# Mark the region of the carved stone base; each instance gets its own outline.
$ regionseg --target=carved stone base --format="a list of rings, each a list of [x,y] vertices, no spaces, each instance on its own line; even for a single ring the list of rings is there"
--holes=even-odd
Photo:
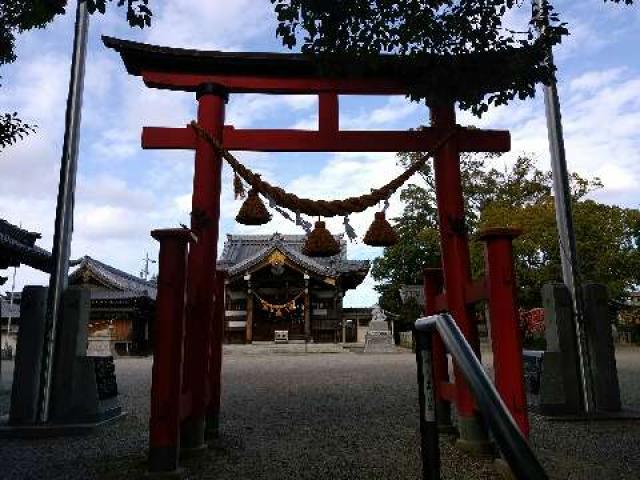
[[[364,353],[392,353],[396,351],[392,336],[389,331],[370,331],[365,336],[365,342]]]

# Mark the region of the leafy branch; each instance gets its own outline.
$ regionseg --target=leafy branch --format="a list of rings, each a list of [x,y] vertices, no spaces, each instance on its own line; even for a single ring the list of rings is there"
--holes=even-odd
[[[27,135],[35,132],[36,126],[24,123],[18,116],[16,112],[11,113],[7,113],[0,115],[0,149],[4,148],[17,142],[18,139],[22,139]]]
[[[408,93],[412,100],[431,102],[456,100],[461,106],[479,116],[487,110],[489,105],[503,105],[516,98],[524,99],[535,96],[535,84],[551,82],[554,77],[554,67],[546,61],[550,49],[569,34],[566,23],[562,22],[550,2],[544,2],[541,8],[534,7],[527,28],[519,31],[505,27],[505,16],[512,10],[529,4],[529,0],[344,0],[338,2],[315,0],[271,0],[279,23],[275,33],[290,50],[299,45],[303,53],[314,55],[331,75],[339,63],[343,73],[374,74],[385,70],[385,58],[379,54],[398,55],[415,68],[410,71],[412,82]],[[617,3],[633,4],[633,0],[608,0]],[[460,60],[465,57],[473,60],[462,66]],[[338,62],[325,61],[332,58]]]
[[[66,13],[67,0],[1,0],[0,5],[0,66],[16,61],[15,46],[16,35],[37,28],[44,28],[58,16]],[[149,7],[149,0],[80,0],[86,1],[89,12],[93,14],[97,11],[101,13],[106,13],[107,3],[115,3],[119,7],[126,7],[126,16],[129,26],[143,28],[151,24],[152,13]],[[35,131],[36,126],[23,122],[15,112],[0,114],[0,150]]]

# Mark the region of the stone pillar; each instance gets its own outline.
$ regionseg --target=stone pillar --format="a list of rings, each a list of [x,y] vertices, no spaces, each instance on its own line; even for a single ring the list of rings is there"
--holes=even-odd
[[[582,293],[585,321],[586,336],[588,344],[590,367],[594,389],[594,401],[597,411],[621,411],[620,392],[615,355],[615,351],[609,319],[607,290],[605,285],[594,283],[587,283],[582,286]]]
[[[40,376],[41,359],[44,343],[48,288],[39,286],[27,286],[23,289],[21,304],[21,319],[17,342],[9,421],[11,425],[29,425],[37,423],[38,403],[38,398],[41,375]]]
[[[542,286],[542,297],[545,314],[545,335],[548,349],[544,353],[540,384],[540,407],[542,412],[549,415],[566,414],[579,414],[582,410],[582,404],[580,390],[580,371],[578,365],[577,347],[573,319],[573,310],[571,296],[566,286],[561,283],[552,283]]]
[[[81,418],[87,421],[96,420],[91,417],[95,414],[93,403],[85,404],[89,396],[96,394],[95,377],[93,370],[93,364],[79,359],[86,359],[86,353],[88,345],[88,325],[91,302],[89,289],[78,287],[70,287],[63,293],[62,302],[62,307],[54,358],[52,381],[50,415],[50,421],[64,423],[77,421]]]
[[[119,415],[121,411],[115,394],[102,399],[99,396],[96,362],[94,358],[86,356],[90,305],[90,290],[78,287],[69,287],[63,293],[61,300],[60,322],[52,368],[49,423],[64,425],[94,423]],[[44,324],[47,289],[39,287],[29,287],[24,290],[22,310],[24,316],[21,322],[19,337],[10,416],[10,423],[16,426],[37,424],[38,393],[40,381],[39,371],[45,332]]]

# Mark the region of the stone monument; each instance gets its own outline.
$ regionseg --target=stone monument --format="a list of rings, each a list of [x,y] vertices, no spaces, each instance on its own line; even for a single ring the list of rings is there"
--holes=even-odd
[[[543,355],[539,394],[539,406],[542,413],[546,415],[557,415],[578,414],[581,410],[581,398],[579,381],[580,375],[578,364],[577,346],[573,321],[573,309],[571,295],[565,284],[555,283],[544,284],[542,291],[542,297],[545,314],[545,335],[547,347]]]
[[[0,425],[0,437],[47,436],[87,432],[104,423],[119,418],[123,415],[118,399],[118,395],[113,356],[87,356],[90,290],[70,286],[63,294],[61,320],[57,334],[52,373],[49,417],[47,423],[41,423],[38,417],[42,356],[45,343],[45,323],[48,291],[46,287],[27,287],[23,290],[21,323],[18,338],[11,402],[8,423]]]
[[[393,338],[388,326],[384,312],[379,305],[375,305],[371,311],[372,319],[369,324],[367,332],[365,336],[365,342],[364,353],[380,353],[395,352],[396,350],[394,345]]]
[[[545,321],[547,349],[544,353],[540,381],[540,409],[543,414],[552,415],[579,415],[583,413],[578,356],[578,347],[575,336],[572,299],[569,291],[564,284],[546,284],[541,291],[545,310]],[[593,283],[582,284],[583,312],[587,343],[587,370],[590,374],[593,387],[593,405],[598,413],[613,412],[620,412],[622,408],[613,340],[609,318],[607,290],[605,285]]]

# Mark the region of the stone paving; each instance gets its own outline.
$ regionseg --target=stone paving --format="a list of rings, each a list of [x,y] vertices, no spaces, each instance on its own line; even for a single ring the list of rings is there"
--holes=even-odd
[[[333,353],[285,354],[253,352],[232,347],[225,350],[222,437],[203,457],[183,461],[187,479],[420,479],[417,420],[417,397],[414,356],[409,353],[378,355],[351,353]],[[136,479],[144,474],[147,437],[151,359],[118,359],[116,363],[122,402],[129,415],[120,422],[88,436],[58,439],[20,440],[0,440],[0,479]],[[533,416],[531,441],[553,479],[636,479],[640,477],[640,422],[558,423]],[[499,479],[489,459],[472,459],[452,447],[452,438],[443,437],[441,443],[443,454],[443,479]],[[627,347],[617,351],[620,381],[625,405],[640,409],[640,349]],[[6,413],[9,395],[0,393],[0,414]]]

